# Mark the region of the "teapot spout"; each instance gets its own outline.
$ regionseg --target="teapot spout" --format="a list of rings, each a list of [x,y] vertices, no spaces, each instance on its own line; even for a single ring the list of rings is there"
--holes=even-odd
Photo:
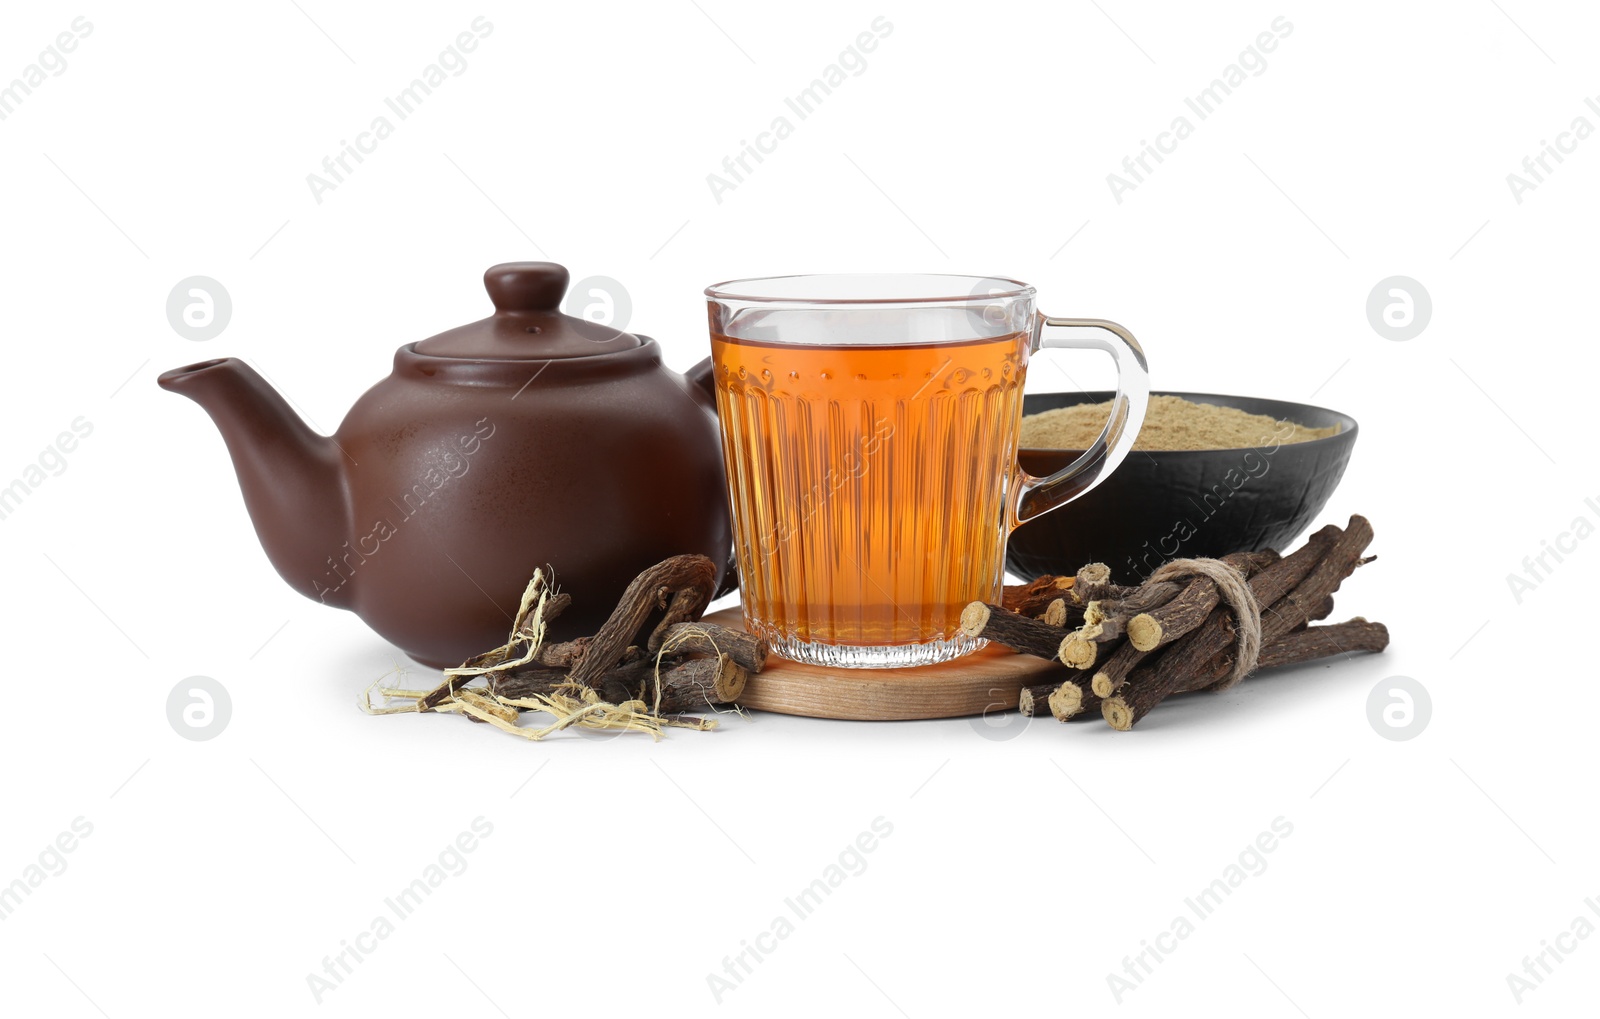
[[[164,372],[157,381],[162,388],[194,399],[209,414],[224,438],[257,534],[275,569],[296,591],[326,604],[349,608],[351,584],[327,585],[330,558],[340,553],[349,533],[348,495],[343,456],[334,440],[314,433],[262,376],[238,358],[222,358]]]

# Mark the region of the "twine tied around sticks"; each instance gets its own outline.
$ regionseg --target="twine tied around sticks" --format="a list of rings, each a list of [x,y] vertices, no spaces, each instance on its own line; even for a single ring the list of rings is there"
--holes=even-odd
[[[1222,600],[1232,611],[1236,620],[1237,648],[1231,673],[1207,689],[1214,691],[1226,690],[1237,684],[1255,669],[1262,645],[1261,607],[1242,572],[1221,560],[1209,558],[1174,559],[1160,567],[1147,579],[1147,583],[1175,581],[1194,576],[1204,576],[1214,582]]]

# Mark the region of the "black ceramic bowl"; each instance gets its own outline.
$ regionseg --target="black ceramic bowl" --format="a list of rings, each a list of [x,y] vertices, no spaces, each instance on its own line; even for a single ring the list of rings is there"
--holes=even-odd
[[[1018,527],[1007,545],[1007,569],[1027,580],[1046,574],[1071,574],[1087,562],[1106,562],[1119,582],[1141,580],[1166,560],[1181,557],[1217,557],[1231,552],[1273,548],[1282,551],[1318,515],[1343,475],[1356,439],[1357,423],[1349,416],[1326,409],[1283,401],[1206,394],[1160,392],[1199,403],[1227,406],[1312,428],[1340,424],[1339,434],[1301,443],[1280,443],[1268,434],[1259,447],[1225,450],[1132,452],[1104,482],[1081,498]],[[1069,464],[1079,453],[1072,451],[1024,448],[1018,451],[1021,467],[1034,476],[1045,476]],[[1024,414],[1077,404],[1108,401],[1111,392],[1026,395]]]

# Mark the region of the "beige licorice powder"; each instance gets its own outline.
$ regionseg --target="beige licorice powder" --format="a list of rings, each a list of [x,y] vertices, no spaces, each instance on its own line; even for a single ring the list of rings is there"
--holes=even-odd
[[[1233,449],[1302,442],[1338,434],[1339,425],[1313,428],[1233,408],[1192,402],[1176,396],[1151,396],[1146,417],[1133,449],[1151,451]],[[1084,450],[1100,435],[1113,405],[1109,402],[1069,406],[1026,416],[1021,420],[1021,447]]]

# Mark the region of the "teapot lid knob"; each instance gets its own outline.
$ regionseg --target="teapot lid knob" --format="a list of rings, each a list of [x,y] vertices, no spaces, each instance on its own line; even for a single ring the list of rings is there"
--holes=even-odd
[[[538,361],[543,364],[558,358],[587,358],[632,350],[644,345],[641,338],[610,324],[562,313],[561,306],[569,286],[569,271],[557,263],[542,261],[506,262],[489,268],[484,275],[484,285],[496,309],[490,317],[451,329],[410,346],[418,353],[436,357]]]
[[[531,261],[502,263],[491,267],[485,272],[484,281],[489,297],[498,311],[558,311],[570,281],[569,271],[563,266],[552,262]]]

